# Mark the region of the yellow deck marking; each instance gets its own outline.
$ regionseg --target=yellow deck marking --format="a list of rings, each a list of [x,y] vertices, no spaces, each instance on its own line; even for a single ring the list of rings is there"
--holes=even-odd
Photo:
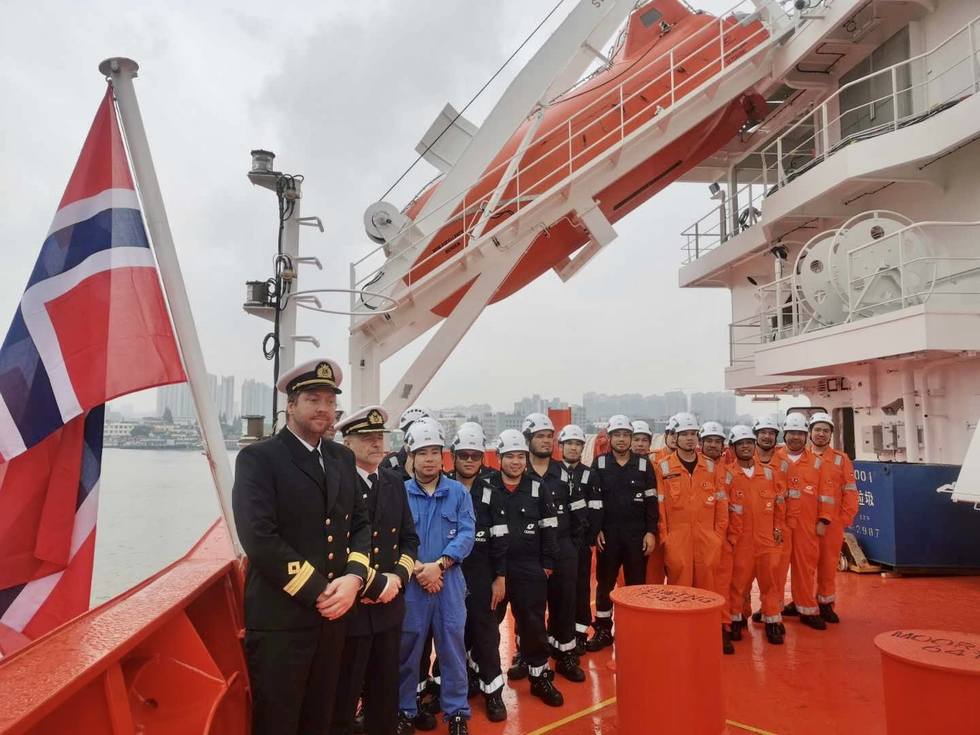
[[[758,735],[776,735],[776,733],[731,720],[726,720],[726,724],[739,728]]]
[[[616,702],[616,698],[612,697],[545,726],[528,733],[528,735],[541,735],[552,731],[564,725],[602,709]]]
[[[530,735],[543,735],[546,733],[551,732],[562,726],[600,710],[616,702],[616,697],[612,697],[607,699],[573,714],[537,729],[527,734]],[[726,724],[758,735],[777,735],[776,733],[731,720],[726,720]]]

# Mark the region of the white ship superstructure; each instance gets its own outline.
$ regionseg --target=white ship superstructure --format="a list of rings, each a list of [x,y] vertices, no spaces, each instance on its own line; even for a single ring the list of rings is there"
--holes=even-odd
[[[980,134],[980,5],[975,0],[835,2],[811,3],[811,20],[803,32],[813,34],[815,54],[758,90],[770,101],[771,116],[745,137],[752,145],[732,145],[686,178],[711,184],[706,214],[685,230],[679,281],[682,287],[725,287],[731,290],[730,362],[725,371],[725,386],[746,395],[803,394],[836,417],[836,442],[859,460],[964,465],[952,495],[957,500],[980,501],[980,482],[975,465],[980,448],[970,446],[980,409]]]

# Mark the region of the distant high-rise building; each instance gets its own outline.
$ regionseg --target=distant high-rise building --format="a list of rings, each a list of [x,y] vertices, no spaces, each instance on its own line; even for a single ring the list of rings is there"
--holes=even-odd
[[[249,415],[257,415],[264,416],[267,423],[272,423],[272,386],[252,379],[247,379],[242,382],[240,397],[240,412],[242,416]]]
[[[178,383],[157,388],[156,401],[156,414],[161,417],[169,409],[171,416],[175,419],[185,420],[196,418],[196,412],[191,392],[187,383]]]
[[[219,416],[225,424],[231,424],[237,417],[235,411],[235,380],[234,376],[223,376],[218,379],[216,400]]]

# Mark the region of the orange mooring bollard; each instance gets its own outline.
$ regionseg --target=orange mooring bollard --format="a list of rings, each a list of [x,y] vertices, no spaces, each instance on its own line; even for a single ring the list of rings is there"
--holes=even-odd
[[[617,681],[618,732],[636,734],[655,732],[661,735],[718,735],[725,728],[721,676],[721,609],[725,601],[717,593],[690,587],[655,585],[617,587],[612,593],[615,610],[615,650]]]
[[[913,629],[889,631],[877,635],[873,641],[881,653],[887,729],[888,735],[908,735],[925,733],[975,735],[980,734],[980,719],[977,715],[977,703],[980,699],[980,635],[946,631]]]

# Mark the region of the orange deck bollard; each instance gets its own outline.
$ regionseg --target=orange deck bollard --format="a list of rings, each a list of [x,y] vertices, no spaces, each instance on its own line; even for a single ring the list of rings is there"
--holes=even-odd
[[[887,729],[888,735],[907,735],[926,733],[956,733],[964,735],[980,735],[980,721],[977,717],[976,703],[980,698],[980,634],[915,629],[889,631],[877,635],[873,641],[881,653]]]
[[[725,600],[714,592],[684,586],[639,585],[616,588],[611,594],[615,606],[615,649],[617,680],[618,732],[634,734],[656,732],[663,735],[717,735],[725,729],[724,721],[721,664],[721,609]]]

